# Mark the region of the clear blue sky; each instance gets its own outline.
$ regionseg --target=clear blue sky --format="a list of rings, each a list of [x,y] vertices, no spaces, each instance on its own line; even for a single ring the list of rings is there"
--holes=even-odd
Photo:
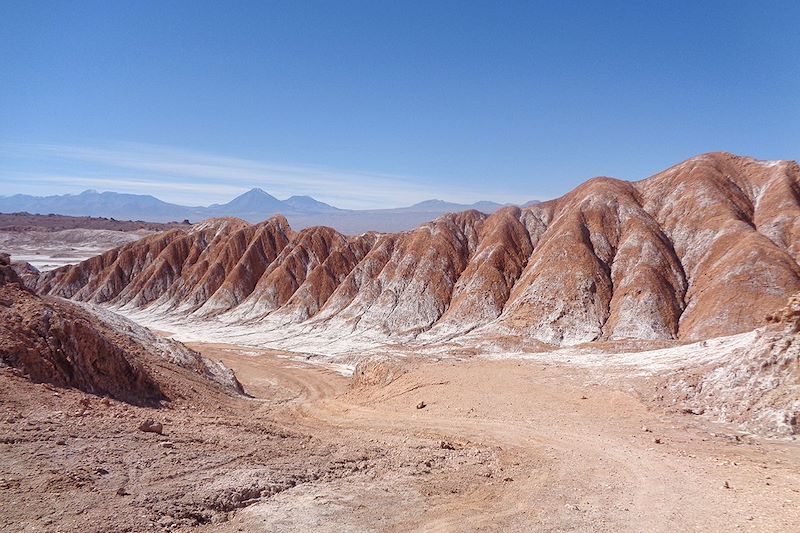
[[[255,185],[282,197],[306,193],[344,207],[392,206],[432,197],[458,201],[485,199],[515,201],[558,196],[595,174],[637,180],[700,152],[726,150],[763,159],[800,158],[800,2],[556,2],[384,1],[342,2],[60,1],[0,1],[0,194],[76,192],[86,188],[151,193],[172,201],[195,204],[224,200]]]

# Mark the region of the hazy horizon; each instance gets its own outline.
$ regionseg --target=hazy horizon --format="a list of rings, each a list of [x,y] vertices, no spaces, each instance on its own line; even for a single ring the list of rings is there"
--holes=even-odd
[[[160,197],[158,193],[132,193],[109,189],[97,189],[89,188],[74,192],[60,193],[56,192],[45,195],[34,195],[23,193],[0,194],[0,198],[11,198],[19,195],[37,198],[60,197],[76,197],[87,193],[100,194],[108,193],[117,194],[131,194],[139,196],[146,196],[185,207],[207,207],[220,204],[225,204],[249,193],[255,191],[260,191],[282,202],[300,198],[306,198],[321,201],[312,195],[305,195],[277,196],[258,186],[235,193],[233,196],[225,196],[214,202],[207,204],[190,204],[178,201],[167,201]],[[390,209],[410,207],[419,204],[424,204],[428,202],[441,202],[449,204],[464,205],[469,206],[484,203],[503,205],[520,205],[534,201],[544,201],[537,199],[527,200],[523,202],[496,202],[488,200],[480,200],[468,203],[454,202],[441,198],[428,198],[412,204],[386,208],[374,208],[378,209]],[[336,208],[347,209],[325,202],[321,202]],[[357,210],[369,210],[372,208],[354,209]]]

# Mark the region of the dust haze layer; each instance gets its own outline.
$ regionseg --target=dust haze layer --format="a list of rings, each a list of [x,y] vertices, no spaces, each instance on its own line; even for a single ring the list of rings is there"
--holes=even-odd
[[[128,309],[146,309],[200,320],[209,319],[267,329],[301,325],[324,331],[399,341],[414,338],[436,341],[466,334],[506,335],[558,345],[570,345],[597,340],[638,339],[696,340],[748,331],[762,325],[767,314],[781,307],[789,296],[800,291],[800,168],[795,161],[766,162],[724,153],[697,156],[637,183],[607,178],[594,178],[561,198],[523,208],[506,207],[488,215],[474,210],[444,215],[409,232],[347,236],[324,226],[294,231],[282,215],[257,224],[229,218],[209,220],[190,229],[173,229],[109,251],[84,262],[45,273],[36,281],[38,292]]]

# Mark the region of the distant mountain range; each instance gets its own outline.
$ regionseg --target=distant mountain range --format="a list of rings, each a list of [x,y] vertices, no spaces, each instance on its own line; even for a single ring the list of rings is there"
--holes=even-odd
[[[164,222],[188,220],[194,222],[215,217],[237,217],[252,223],[261,221],[277,214],[283,214],[293,227],[298,229],[321,225],[332,227],[343,233],[357,234],[369,231],[392,232],[408,230],[448,212],[458,212],[473,209],[490,214],[505,206],[496,202],[483,201],[472,204],[461,204],[435,200],[428,200],[406,207],[390,209],[358,210],[341,209],[319,201],[309,196],[293,196],[285,200],[280,200],[259,188],[254,188],[226,203],[207,206],[186,206],[165,202],[153,196],[88,190],[78,194],[55,195],[42,197],[20,194],[0,197],[0,213],[25,212],[35,214],[51,214],[115,218],[119,220],[141,220],[151,222]],[[523,205],[528,206],[539,202],[533,201]]]

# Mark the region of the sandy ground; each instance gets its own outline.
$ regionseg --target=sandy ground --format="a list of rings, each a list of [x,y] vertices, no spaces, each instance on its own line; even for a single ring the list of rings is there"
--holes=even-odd
[[[289,354],[225,345],[193,345],[194,349],[233,368],[253,399],[232,399],[212,394],[200,401],[178,400],[159,410],[141,409],[43,385],[33,385],[3,369],[0,406],[0,531],[211,531],[715,531],[800,531],[800,446],[795,442],[758,440],[696,416],[667,413],[643,402],[633,389],[644,385],[605,379],[589,369],[532,361],[417,362],[391,384],[353,387],[350,380],[321,367],[304,364]],[[165,422],[165,436],[137,431],[138,422],[147,417]]]

